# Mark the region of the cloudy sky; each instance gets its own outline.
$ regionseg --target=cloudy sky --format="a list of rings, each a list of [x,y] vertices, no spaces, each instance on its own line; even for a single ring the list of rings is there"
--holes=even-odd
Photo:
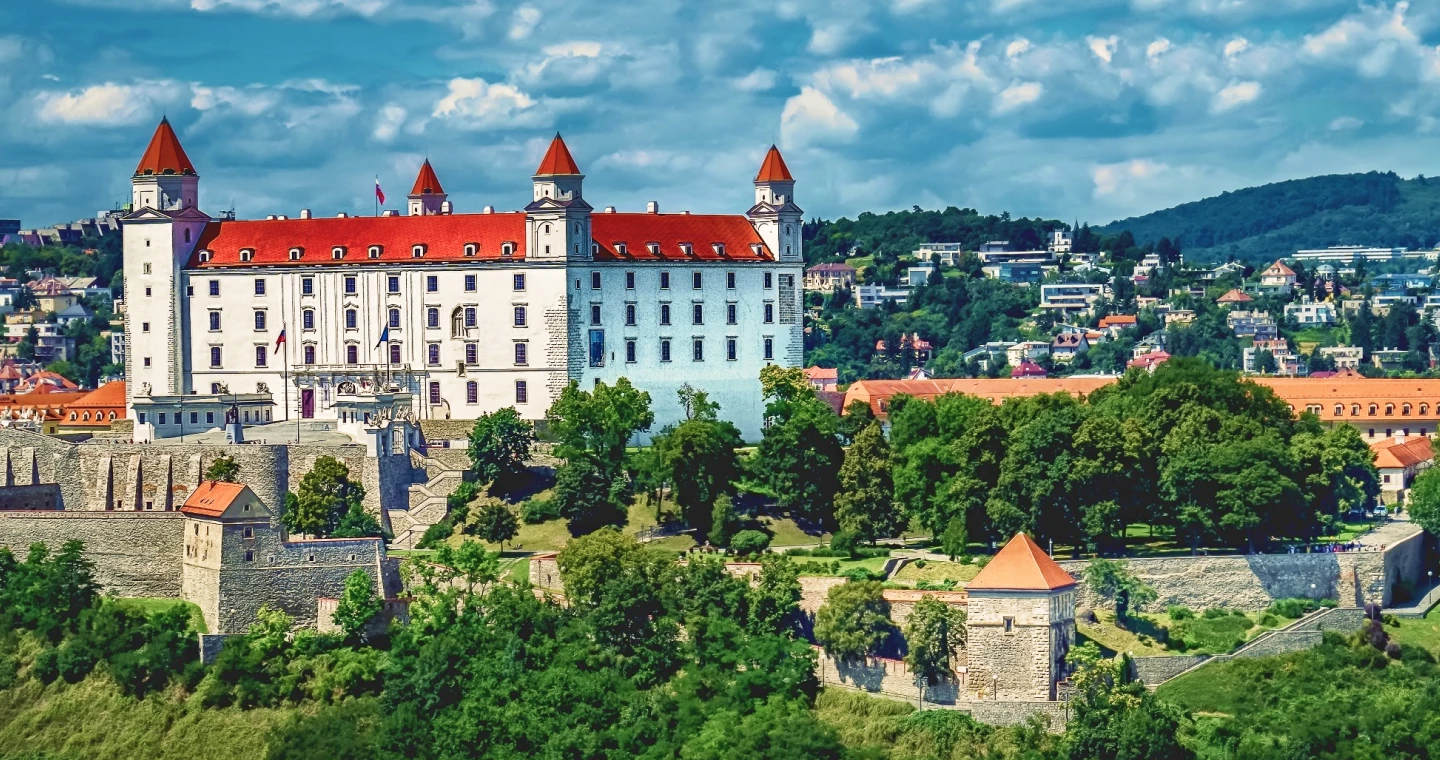
[[[212,212],[234,207],[240,214],[370,212],[375,174],[396,206],[428,154],[459,211],[519,207],[529,200],[528,178],[552,133],[561,130],[587,177],[586,195],[593,205],[638,209],[653,198],[664,210],[743,211],[751,202],[750,182],[768,144],[778,143],[798,180],[797,199],[812,217],[946,204],[1100,223],[1236,188],[1314,174],[1373,170],[1440,175],[1440,2],[1321,0],[627,0],[613,2],[452,0],[7,0],[0,4],[0,218],[22,217],[27,226],[69,220],[128,199],[128,178],[158,119],[167,113],[202,176],[202,207]]]

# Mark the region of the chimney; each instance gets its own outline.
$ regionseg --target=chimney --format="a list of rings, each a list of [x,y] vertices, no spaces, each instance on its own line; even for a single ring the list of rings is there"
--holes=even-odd
[[[611,214],[616,213],[616,206],[606,206],[604,209],[604,213],[609,213]]]
[[[647,213],[652,214],[658,214],[659,210],[658,201],[648,201],[646,207]]]
[[[487,204],[482,210],[482,214],[494,214],[494,207]]]
[[[272,214],[266,216],[266,220],[268,221],[272,221],[276,220],[277,216]]]
[[[342,218],[340,219],[348,218],[349,215],[345,212],[339,212],[336,217],[337,218]]]
[[[451,215],[453,212],[453,207],[450,201],[447,200],[441,203],[440,212],[443,215]]]
[[[1406,434],[1403,429],[1394,436],[1396,445],[1404,445],[1406,441]]]
[[[394,209],[387,209],[382,211],[382,217],[398,217],[398,211]]]
[[[299,215],[299,219],[308,220],[312,218],[312,214],[310,209],[306,208],[301,208]]]

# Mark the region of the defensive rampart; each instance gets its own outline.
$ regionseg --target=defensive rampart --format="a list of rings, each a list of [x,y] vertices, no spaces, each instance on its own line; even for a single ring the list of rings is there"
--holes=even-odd
[[[23,559],[33,543],[45,543],[52,553],[68,540],[75,539],[84,543],[86,557],[94,563],[97,580],[109,595],[129,597],[181,598],[181,590],[184,517],[180,512],[78,512],[52,511],[0,511],[0,544]]]

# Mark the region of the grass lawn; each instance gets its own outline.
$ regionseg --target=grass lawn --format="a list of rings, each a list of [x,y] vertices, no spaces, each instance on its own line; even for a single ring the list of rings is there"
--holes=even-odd
[[[874,256],[849,257],[844,262],[857,269],[857,276],[863,276],[863,270],[874,265]]]
[[[1094,642],[1109,652],[1118,653],[1127,652],[1137,657],[1179,655],[1183,653],[1170,650],[1154,639],[1152,635],[1146,634],[1146,630],[1153,630],[1152,625],[1131,626],[1137,630],[1128,630],[1117,627],[1114,622],[1114,612],[1106,610],[1096,610],[1097,623],[1084,623],[1077,620],[1077,630],[1079,634]]]
[[[501,579],[514,583],[529,582],[530,559],[527,555],[514,557],[502,556],[500,563]]]
[[[975,577],[981,569],[979,565],[926,560],[923,568],[917,567],[915,561],[905,564],[896,575],[894,581],[925,581],[936,583],[948,580],[962,584],[967,583]]]
[[[147,613],[153,613],[164,612],[178,606],[188,609],[192,627],[199,633],[209,633],[201,609],[193,603],[177,599],[159,598],[117,598],[113,600],[120,606],[138,610]]]
[[[816,533],[808,533],[797,524],[793,519],[767,516],[763,516],[757,519],[772,535],[771,546],[807,546],[819,544],[828,545],[832,535],[826,532]]]
[[[1386,626],[1385,629],[1393,639],[1404,645],[1420,646],[1440,658],[1440,607],[1433,609],[1422,619],[1410,618],[1398,618],[1399,627]]]
[[[823,558],[801,557],[791,557],[799,567],[801,576],[832,576],[836,574],[829,571],[829,564],[838,561],[834,558]],[[888,561],[889,557],[876,557],[855,560],[839,559],[839,574],[855,568],[862,568],[872,573],[879,573]]]
[[[1166,701],[1210,717],[1228,718],[1234,715],[1238,705],[1243,704],[1245,695],[1254,688],[1246,679],[1237,678],[1234,672],[1245,667],[1246,660],[1233,660],[1212,663],[1197,671],[1162,683],[1156,690],[1157,695]]]
[[[1225,654],[1265,632],[1291,623],[1295,619],[1252,612],[1239,615],[1232,613],[1208,618],[1198,612],[1195,618],[1173,622],[1167,614],[1142,614],[1125,628],[1115,626],[1113,610],[1096,610],[1097,623],[1076,622],[1078,632],[1113,653],[1128,652],[1136,656],[1160,656],[1198,654]],[[1183,639],[1187,646],[1182,650],[1177,642]]]

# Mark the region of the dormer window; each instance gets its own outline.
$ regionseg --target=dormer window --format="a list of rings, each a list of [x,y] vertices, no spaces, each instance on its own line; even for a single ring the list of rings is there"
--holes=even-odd
[[[648,250],[651,255],[656,256],[660,256],[660,244],[657,242],[650,242],[646,244]]]
[[[619,255],[627,255],[627,247],[626,243],[622,242],[617,242],[613,245],[616,251]]]
[[[753,243],[749,245],[752,249],[752,253],[757,257],[760,257],[762,254],[763,246],[758,243]]]
[[[598,255],[600,251],[600,246],[596,243],[592,243],[592,256]]]
[[[692,244],[687,242],[683,242],[678,245],[685,256],[694,256],[693,248]]]
[[[420,259],[424,257],[426,250],[426,246],[422,244],[417,244],[412,246],[412,258]]]
[[[298,247],[289,249],[289,260],[294,261],[300,261],[303,255],[303,249]]]
[[[477,255],[478,251],[478,245],[474,243],[468,243],[464,245],[463,254],[466,257],[473,257]]]
[[[240,250],[240,258],[241,262],[248,262],[252,261],[254,253],[253,249],[246,248]]]
[[[724,243],[720,243],[712,243],[712,248],[715,254],[722,257],[726,255],[725,252],[725,247]]]
[[[332,249],[332,260],[339,260],[343,259],[346,253],[346,248],[342,246],[337,246]]]
[[[373,245],[368,248],[368,258],[373,259],[379,259],[384,248],[381,245]]]
[[[203,250],[199,252],[199,261],[202,263],[206,263],[210,262],[213,255],[211,251],[207,250]]]
[[[508,257],[513,255],[515,246],[514,242],[506,242],[502,244],[502,256]]]

